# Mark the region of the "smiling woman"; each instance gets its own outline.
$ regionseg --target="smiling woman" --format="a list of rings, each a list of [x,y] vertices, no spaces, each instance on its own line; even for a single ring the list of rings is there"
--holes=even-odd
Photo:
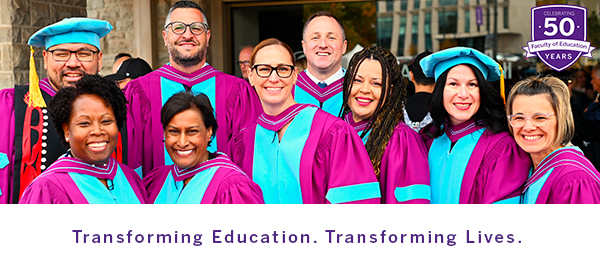
[[[99,75],[85,75],[71,87],[66,87],[57,92],[49,105],[49,113],[54,123],[62,143],[70,148],[65,155],[52,164],[48,169],[34,180],[25,190],[20,203],[71,204],[99,203],[104,204],[145,203],[145,192],[141,186],[139,177],[133,170],[115,160],[111,156],[115,149],[118,139],[118,131],[124,123],[126,118],[126,101],[123,93],[114,82]]]
[[[429,108],[434,122],[420,131],[425,135],[429,152],[428,157],[431,181],[431,203],[518,203],[523,184],[527,178],[531,165],[529,157],[518,146],[508,132],[503,101],[503,97],[487,82],[501,79],[502,71],[495,60],[474,49],[462,47],[456,47],[434,53],[422,59],[420,63],[426,76],[437,79]]]
[[[232,137],[228,149],[233,161],[241,167],[264,192],[265,204],[302,204],[347,203],[380,203],[380,190],[366,151],[359,138],[349,125],[340,119],[312,105],[296,103],[291,93],[298,75],[292,51],[288,45],[276,39],[266,39],[256,46],[251,57],[251,67],[248,72],[249,81],[259,95],[264,112],[254,124],[247,126]]]
[[[344,80],[343,88],[344,102],[343,110],[345,122],[351,124],[364,142],[372,164],[378,178],[382,192],[382,203],[430,203],[430,194],[429,179],[426,147],[418,134],[402,121],[403,111],[403,105],[406,99],[406,92],[407,80],[403,77],[395,56],[381,47],[373,46],[364,49],[353,56]]]
[[[509,95],[507,103],[508,121],[516,141],[522,149],[530,155],[534,165],[534,171],[527,181],[523,192],[522,203],[530,204],[577,203],[600,203],[600,174],[585,156],[579,148],[570,144],[575,132],[575,127],[570,104],[570,92],[566,84],[559,79],[552,77],[538,78],[532,77],[517,83]]]
[[[165,149],[174,164],[155,168],[143,180],[147,190],[149,203],[162,204],[264,204],[260,187],[251,181],[242,170],[238,167],[223,153],[210,153],[207,149],[217,131],[217,124],[210,101],[206,95],[202,94],[195,95],[189,92],[180,92],[170,97],[161,110],[161,120],[164,131]]]

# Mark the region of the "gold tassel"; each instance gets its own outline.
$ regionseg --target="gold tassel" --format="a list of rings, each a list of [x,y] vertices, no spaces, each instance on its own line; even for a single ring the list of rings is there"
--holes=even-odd
[[[39,79],[36,71],[34,57],[34,49],[30,46],[31,53],[30,56],[30,60],[29,83],[29,92],[28,107],[37,107],[44,108],[47,106],[43,98],[39,85]]]
[[[499,68],[501,73],[500,84],[500,93],[503,99],[504,103],[504,105],[506,105],[505,88],[504,76],[504,72],[501,64],[499,64]]]

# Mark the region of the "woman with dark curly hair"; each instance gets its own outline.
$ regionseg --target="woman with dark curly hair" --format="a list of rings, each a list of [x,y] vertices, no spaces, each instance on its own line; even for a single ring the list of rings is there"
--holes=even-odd
[[[196,95],[190,92],[179,92],[168,99],[161,110],[161,120],[164,132],[166,150],[174,164],[158,167],[149,172],[144,181],[149,198],[147,203],[162,204],[264,204],[260,187],[255,183],[237,166],[224,154],[219,152],[211,153],[207,149],[213,142],[217,129],[217,122],[209,98],[204,94]]]
[[[145,203],[145,191],[142,187],[140,178],[133,170],[115,160],[111,156],[115,149],[118,139],[118,131],[123,125],[126,119],[126,100],[123,93],[114,82],[99,75],[85,75],[73,86],[64,88],[57,92],[47,108],[63,144],[70,149],[39,176],[26,188],[20,202],[28,204],[132,204]]]
[[[376,46],[364,49],[353,56],[344,78],[343,91],[344,104],[342,109],[345,121],[354,127],[364,142],[376,175],[379,179],[383,203],[429,203],[430,197],[429,179],[427,157],[427,150],[419,135],[402,121],[403,113],[403,103],[406,98],[406,92],[407,80],[403,77],[395,56],[388,51]]]
[[[531,161],[526,153],[519,147],[509,133],[502,95],[492,87],[488,81],[495,81],[501,78],[502,71],[496,61],[484,54],[471,48],[457,47],[437,52],[421,60],[421,65],[426,77],[435,77],[436,83],[430,105],[430,111],[433,121],[431,125],[424,128],[421,132],[425,135],[429,149],[430,182],[432,194],[431,203],[519,203],[519,196],[530,171]]]

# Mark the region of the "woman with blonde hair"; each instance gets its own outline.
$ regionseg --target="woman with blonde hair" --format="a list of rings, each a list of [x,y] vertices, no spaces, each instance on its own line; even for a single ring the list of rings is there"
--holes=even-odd
[[[533,172],[525,184],[521,202],[528,204],[585,203],[600,203],[600,174],[583,154],[579,148],[571,144],[575,129],[569,98],[570,94],[567,85],[559,79],[552,77],[537,78],[532,77],[516,83],[508,98],[507,105],[508,119],[511,131],[520,147],[531,156],[534,168]]]

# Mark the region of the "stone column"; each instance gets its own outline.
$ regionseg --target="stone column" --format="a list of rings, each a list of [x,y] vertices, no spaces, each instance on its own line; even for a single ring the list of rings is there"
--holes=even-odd
[[[85,8],[86,4],[85,0],[0,0],[0,89],[5,88],[11,88],[16,84],[24,84],[28,83],[29,71],[29,47],[26,43],[32,34],[43,27],[68,17],[81,16],[86,17],[86,12]],[[42,52],[43,48],[33,48],[36,50],[35,57],[36,68],[41,79],[47,76],[43,66]]]

